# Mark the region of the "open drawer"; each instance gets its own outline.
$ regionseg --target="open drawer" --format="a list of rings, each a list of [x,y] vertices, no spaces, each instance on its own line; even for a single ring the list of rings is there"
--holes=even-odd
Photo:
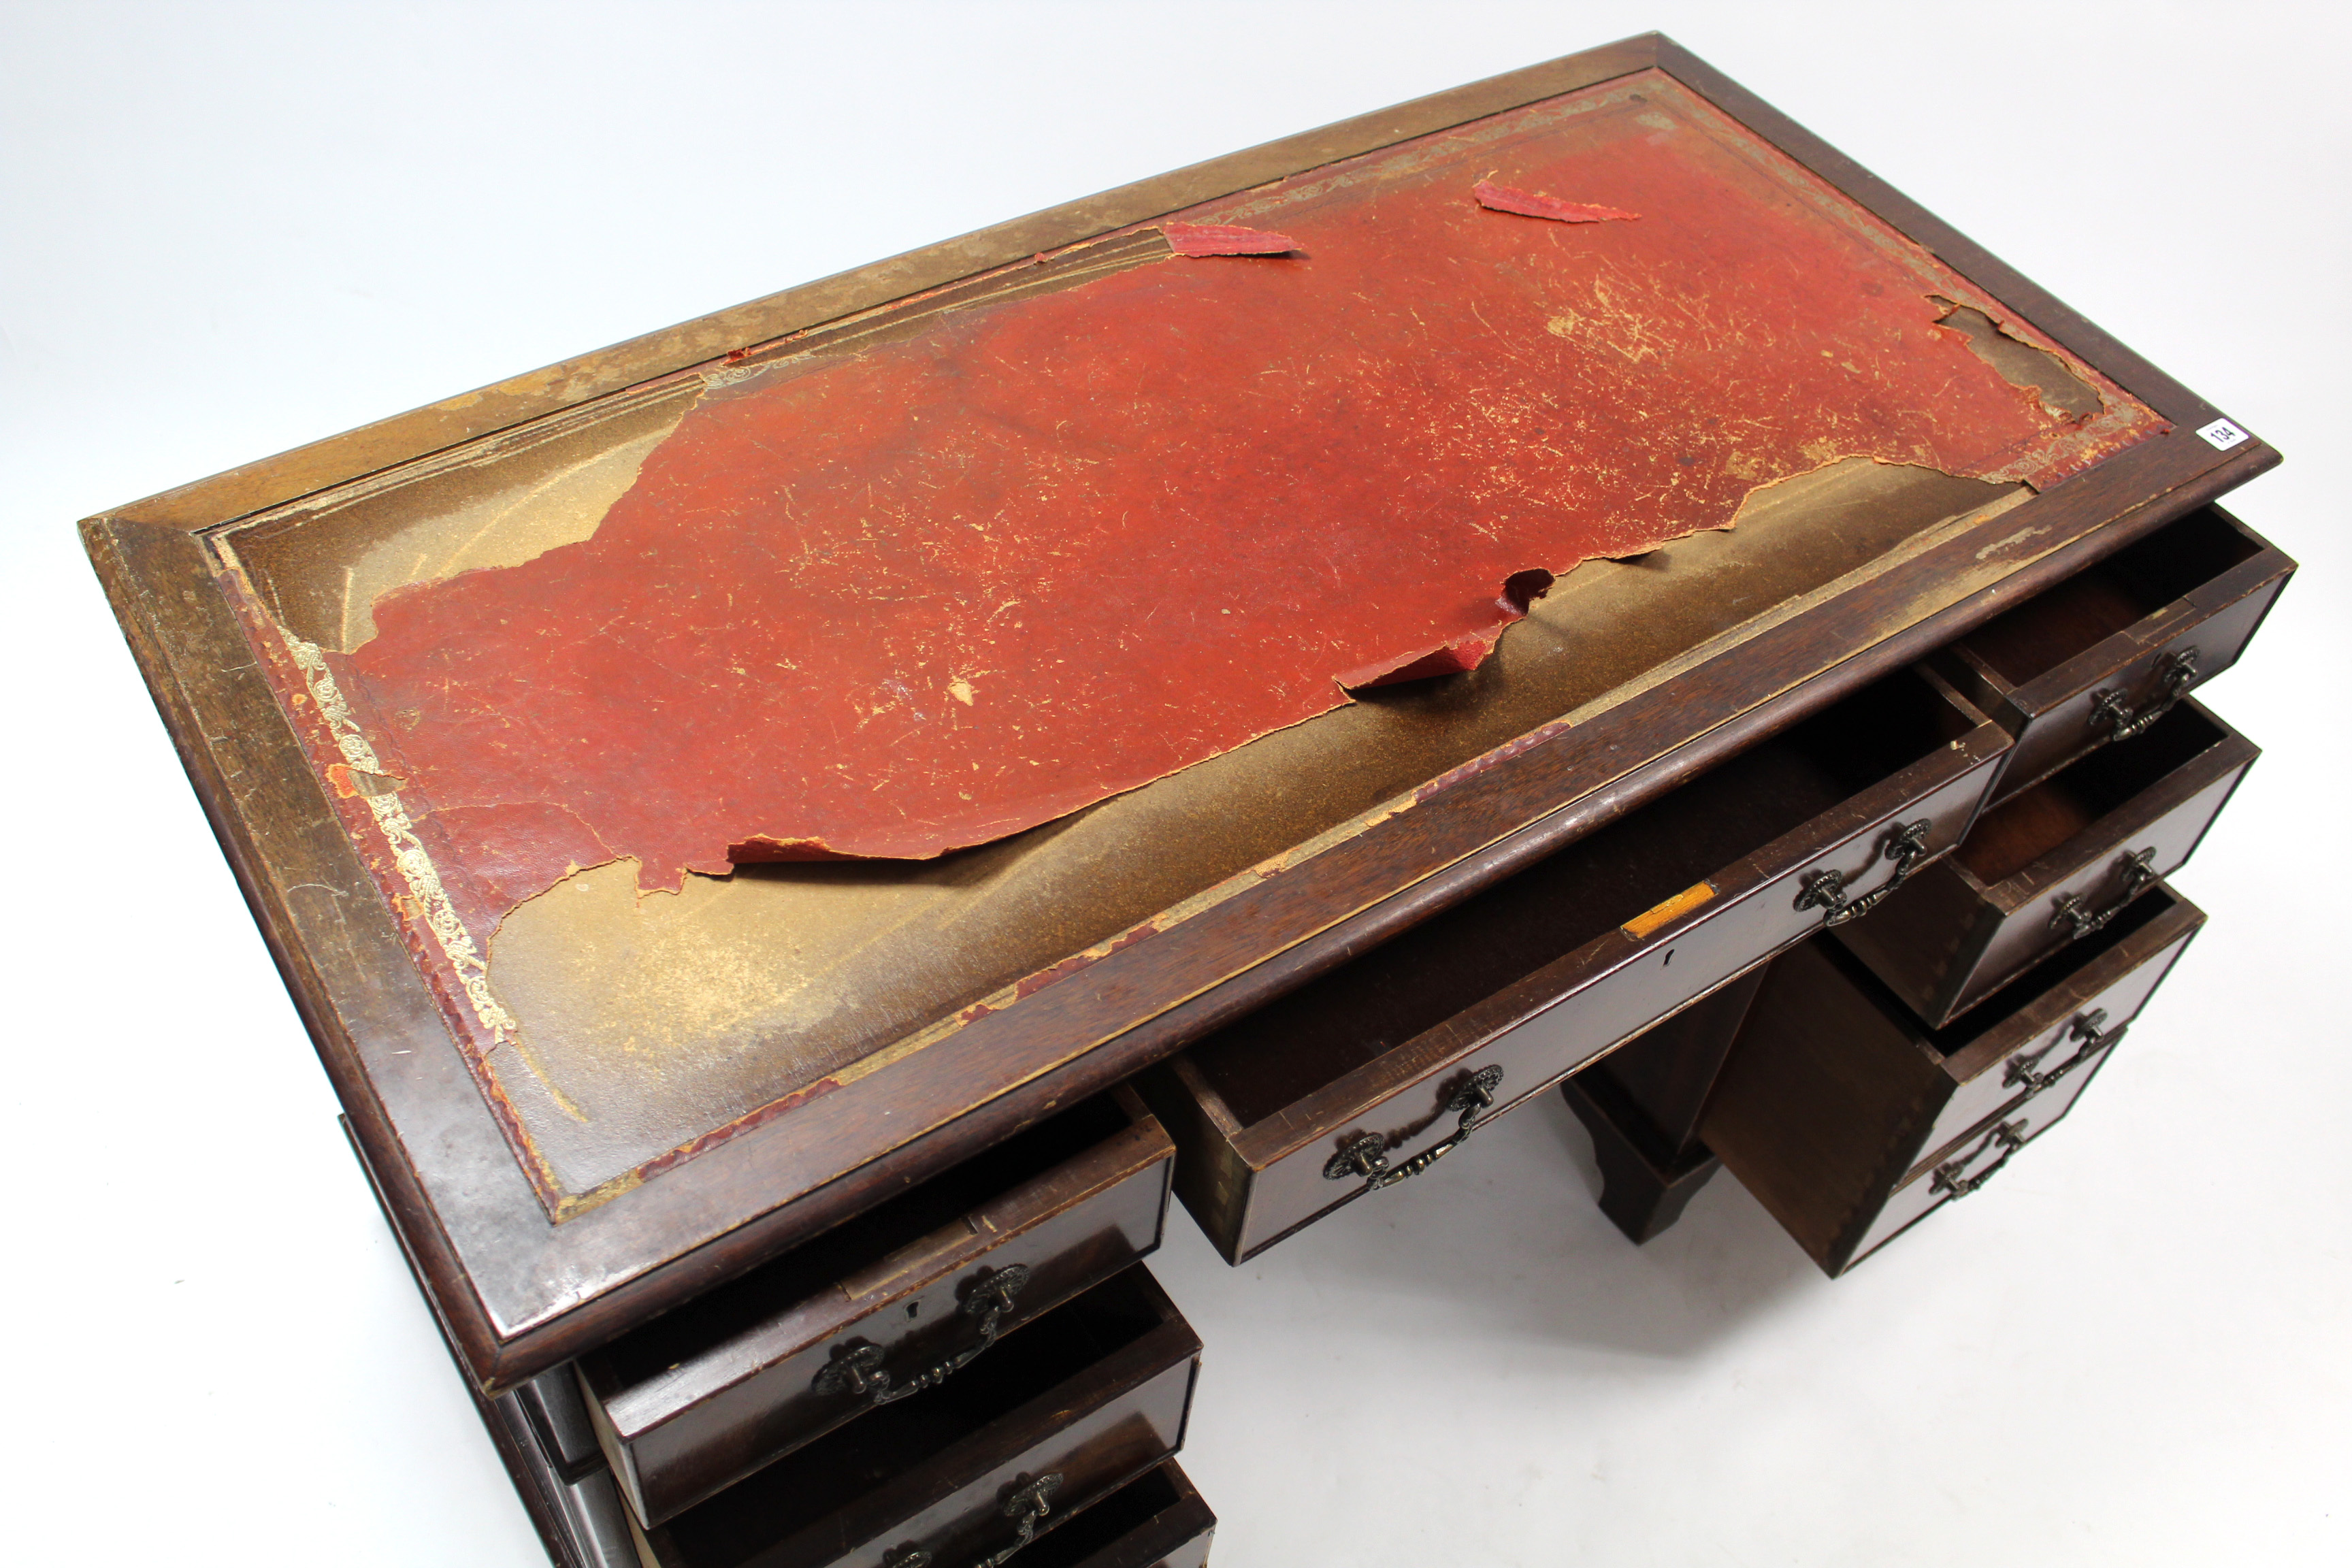
[[[2190,512],[1955,640],[1929,659],[1972,702],[2011,731],[2016,742],[1992,791],[1996,802],[2033,784],[2087,750],[2142,732],[2187,691],[2235,662],[2295,567],[2294,562],[2217,505]]]
[[[644,1568],[958,1568],[1010,1555],[1161,1463],[1180,1448],[1200,1352],[1199,1340],[1144,1268],[1137,1265],[1050,1312],[961,1375],[917,1398],[872,1410],[637,1538]]]
[[[1961,837],[2008,738],[1931,675],[1915,668],[1876,683],[1200,1041],[1137,1081],[1178,1142],[1177,1192],[1225,1257],[1237,1262],[1346,1201],[1426,1169],[1483,1119],[1516,1104],[1831,920],[1847,921]]]
[[[1207,1562],[1216,1522],[1214,1515],[1174,1460],[1169,1460],[1076,1516],[1023,1552],[1020,1568],[1202,1568]]]
[[[1868,921],[1840,928],[1836,936],[1921,1017],[1933,1024],[1946,1023],[2059,948],[2097,930],[2140,891],[2185,864],[2259,753],[2258,748],[2195,701],[2182,701],[2136,739],[2093,752],[1986,811],[1954,854],[1918,873]]]
[[[2159,882],[2095,934],[2069,946],[1944,1027],[1922,1025],[1877,978],[1834,942],[1810,942],[1776,960],[1756,996],[1707,1103],[1699,1131],[1706,1145],[1827,1272],[1837,1275],[1935,1208],[1978,1189],[2013,1152],[2066,1112],[2205,921],[2202,912]]]
[[[1022,1568],[1204,1568],[1215,1530],[1215,1515],[1172,1458],[1074,1514],[1021,1549]],[[481,1405],[482,1415],[557,1568],[642,1568],[637,1531],[602,1458],[591,1458],[581,1474],[569,1476],[565,1459],[548,1445],[548,1431],[509,1394]]]
[[[1173,1147],[1134,1093],[1122,1088],[1071,1108],[597,1351],[576,1363],[587,1415],[620,1487],[641,1521],[656,1525],[851,1418],[953,1377],[1026,1321],[1148,1255],[1160,1239]]]

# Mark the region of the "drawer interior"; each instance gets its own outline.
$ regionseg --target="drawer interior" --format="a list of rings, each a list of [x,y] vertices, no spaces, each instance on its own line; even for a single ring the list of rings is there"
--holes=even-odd
[[[1191,1063],[1244,1126],[1257,1121],[1714,874],[1968,732],[1971,721],[1916,671],[1907,670],[1878,682],[1585,837],[1511,878],[1317,979],[1188,1048]]]
[[[1142,1268],[1134,1268],[1052,1310],[920,1396],[877,1407],[670,1521],[663,1529],[679,1560],[705,1568],[738,1563],[850,1506],[869,1493],[924,1465],[949,1447],[1150,1333],[1165,1321],[1163,1300]]]
[[[1954,854],[1957,861],[1983,886],[1991,887],[2021,871],[2228,737],[2229,731],[2206,714],[2186,704],[2175,708],[2139,738],[2093,751],[2054,774],[1985,812]]]
[[[1129,1116],[1109,1094],[1075,1105],[757,1268],[628,1334],[600,1352],[616,1386],[635,1386],[709,1351],[931,1234],[983,1204],[1076,1158],[1129,1126]]]
[[[2100,931],[2067,944],[1974,1006],[1937,1028],[1923,1025],[1865,964],[1835,942],[1818,942],[1814,945],[1856,989],[1865,994],[1886,1016],[1899,1022],[1929,1053],[1947,1060],[1970,1047],[2011,1017],[2163,916],[2179,901],[2160,883],[2143,893]]]
[[[2260,552],[2261,546],[2213,508],[2204,508],[2182,517],[1974,630],[1959,645],[2013,687],[2030,681],[2179,599]]]

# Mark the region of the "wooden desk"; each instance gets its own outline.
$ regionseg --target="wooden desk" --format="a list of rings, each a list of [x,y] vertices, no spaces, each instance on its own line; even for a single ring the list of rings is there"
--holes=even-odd
[[[1426,887],[1415,896],[1422,902],[1402,902],[1398,905],[1375,905],[1381,911],[1341,931],[1328,924],[1323,931],[1339,931],[1335,936],[1316,936],[1294,946],[1294,956],[1283,960],[1292,966],[1286,973],[1265,973],[1262,984],[1268,988],[1300,978],[1317,966],[1341,952],[1351,942],[1361,942],[1370,936],[1401,928],[1411,919],[1449,898],[1468,893],[1485,881],[1533,858],[1536,854],[1564,839],[1593,818],[1573,818],[1573,813],[1564,818],[1545,818],[1545,827],[1493,853],[1478,850],[1472,858],[1453,858],[1445,874],[1454,878],[1451,884]],[[1990,612],[2057,574],[2072,560],[2084,560],[2110,543],[2122,543],[2122,538],[2101,537],[2097,543],[2090,543],[2096,527],[2112,527],[2112,520],[2103,517],[2094,522],[2083,516],[2071,522],[2050,514],[2063,510],[2044,505],[2044,500],[2055,500],[2055,495],[2032,504],[2036,508],[2034,526],[2040,531],[2010,531],[2002,536],[2023,556],[2039,549],[2039,554],[2021,572],[2013,572],[1973,593],[1955,593],[1951,605],[1935,612],[1945,615],[1945,608],[1953,612],[1949,621],[1943,622],[1943,630],[1951,630],[1968,618]],[[2186,505],[2201,494],[2207,494],[2257,465],[2263,454],[2259,446],[2229,458],[2199,458],[2187,479],[2180,475],[2143,475],[2143,484],[2158,484],[2154,489],[2147,489],[2147,496],[2164,495],[2164,503],[2158,505],[2153,500],[2140,500],[2133,504],[2146,514],[2123,530],[2129,532],[2137,527],[2150,527],[2175,505]],[[1735,731],[1715,741],[1715,750],[1695,746],[1693,741],[1677,741],[1672,748],[1660,748],[1649,763],[1651,770],[1646,775],[1637,769],[1627,773],[1638,783],[1607,803],[1612,807],[1654,785],[1661,785],[1710,760],[1740,737]],[[1179,1013],[1162,1013],[1162,1018],[1173,1018],[1173,1023],[1159,1026],[1168,1031],[1156,1037],[1148,1032],[1134,1042],[1134,1050],[1140,1056],[1167,1048],[1181,1041],[1181,1031],[1213,1019],[1216,1009],[1201,1006],[1188,1018]],[[114,547],[123,551],[119,559],[125,563],[125,568],[146,572],[150,569],[160,569],[160,556],[148,552],[148,545],[156,545],[152,538],[139,538],[139,530],[127,524],[110,531]],[[1906,651],[1924,651],[1933,632],[1919,632],[1919,640],[1905,645],[1899,638],[1881,640],[1895,645],[1882,648],[1872,643],[1872,658],[1878,661],[1872,668],[1888,666]],[[1804,689],[1804,699],[1789,703],[1773,717],[1794,717],[1794,712],[1811,703],[1823,703],[1837,692],[1840,684],[1832,679]],[[287,931],[301,924],[301,912],[289,905],[272,918],[280,923],[280,938],[287,942],[294,942],[294,936],[287,936]],[[260,889],[257,894],[267,906],[270,900],[270,885],[293,892],[306,884],[286,879],[295,874],[290,869],[285,876]],[[675,1294],[667,1299],[657,1293],[640,1293],[635,1301],[646,1310],[666,1300],[675,1300]],[[2025,529],[2025,514],[2029,508],[2018,508],[2012,512],[2003,512],[2012,529]],[[1969,533],[1966,542],[1978,550],[1978,560],[1986,560],[1982,553],[1989,538],[1981,533]],[[1217,1006],[1230,1012],[1250,998],[1246,992],[1237,992],[1238,999],[1224,999]],[[2177,424],[2182,411],[2197,411],[2197,405],[2176,399],[2171,414]],[[704,1165],[702,1158],[678,1167],[672,1173],[684,1173]],[[566,1344],[583,1344],[582,1338],[568,1341],[551,1338],[545,1342],[559,1349]],[[1307,921],[1324,920],[1331,907],[1328,902],[1322,908],[1322,914],[1310,914]],[[477,1163],[467,1170],[465,1175],[483,1175],[486,1167]],[[2012,287],[2004,287],[2004,299],[2023,299]],[[147,576],[146,581],[151,591],[163,580],[157,576]],[[582,1326],[566,1332],[591,1335],[596,1331]],[[1265,931],[1268,941],[1279,941],[1279,928]],[[530,1359],[520,1359],[512,1365],[519,1369],[530,1367]],[[328,1008],[313,1008],[313,1015],[321,1019]],[[581,1215],[578,1220],[567,1220],[567,1225],[581,1225],[588,1215]],[[458,1322],[458,1338],[466,1338],[466,1328]],[[684,1241],[670,1241],[665,1246],[686,1246]],[[1528,826],[1520,826],[1514,830],[1527,835]],[[1251,974],[1266,968],[1265,963],[1259,963]],[[1738,692],[1723,700],[1738,700]],[[915,1163],[908,1163],[905,1171],[915,1171]],[[1769,725],[1759,720],[1757,730]],[[1431,877],[1423,877],[1420,884],[1428,884]],[[763,1246],[751,1240],[742,1246]],[[498,1366],[493,1361],[477,1366]],[[2064,550],[2074,550],[2074,554],[2068,558]],[[1403,869],[1421,869],[1422,863]],[[1354,899],[1362,889],[1347,894]],[[2135,385],[2155,385],[2150,380]],[[588,1323],[592,1319],[579,1319],[579,1323]],[[1132,1029],[1118,1039],[1136,1034]],[[668,1184],[670,1173],[660,1179]],[[1012,1117],[1013,1107],[1007,1107],[1007,1114]],[[1863,675],[1863,670],[1853,670],[1851,675]],[[1263,914],[1263,910],[1250,910],[1255,914]],[[1785,671],[1775,678],[1785,680]],[[546,1224],[541,1219],[541,1229],[546,1229]],[[2133,508],[2124,508],[2124,512],[2133,512]],[[2067,533],[2067,529],[2078,529],[2074,533]],[[2131,367],[2133,374],[2138,374],[2138,367]],[[1839,659],[1827,661],[1836,667]],[[1550,802],[1545,802],[1545,809],[1550,809]],[[779,1229],[776,1237],[786,1234]],[[581,1311],[588,1311],[588,1307],[581,1307]],[[1100,1072],[1111,1072],[1106,1067]],[[541,1252],[540,1260],[547,1260]]]

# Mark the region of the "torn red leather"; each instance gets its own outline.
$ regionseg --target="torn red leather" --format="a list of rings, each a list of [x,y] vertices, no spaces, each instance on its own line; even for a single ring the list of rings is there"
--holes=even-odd
[[[930,857],[1037,826],[1349,701],[1344,687],[1473,668],[1550,574],[1727,523],[1756,488],[1850,456],[2045,485],[2163,425],[2105,383],[2105,412],[2077,426],[2049,415],[1943,327],[1930,293],[2007,318],[1998,303],[1736,126],[1672,89],[1612,85],[1337,165],[1187,214],[1202,229],[1263,234],[1292,252],[1280,265],[1198,268],[1164,256],[1064,289],[953,310],[911,333],[719,375],[586,541],[379,598],[373,641],[326,658],[440,867],[488,924],[578,867],[634,856],[648,889],[755,858]],[[1492,168],[1517,191],[1595,191],[1640,205],[1642,222],[1508,223],[1465,198],[1465,170]]]
[[[1276,255],[1301,249],[1300,243],[1288,235],[1228,225],[1204,225],[1173,222],[1160,225],[1161,233],[1177,255],[1192,257]]]
[[[1491,210],[1570,223],[1585,223],[1638,219],[1642,215],[1603,205],[1566,201],[1546,194],[1501,185],[1482,179],[1472,188],[1478,204]]]

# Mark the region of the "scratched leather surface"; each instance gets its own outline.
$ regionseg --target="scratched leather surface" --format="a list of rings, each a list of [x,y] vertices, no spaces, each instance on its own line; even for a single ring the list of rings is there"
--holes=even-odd
[[[1504,115],[1186,215],[1295,235],[1301,256],[1143,259],[1055,289],[936,315],[918,332],[715,372],[690,407],[615,423],[635,469],[586,458],[535,489],[582,514],[497,563],[376,595],[315,655],[406,813],[504,1016],[451,1003],[460,1027],[519,1049],[484,1057],[559,1183],[578,1192],[754,1110],[1546,721],[1756,611],[1755,593],[1800,593],[2019,479],[2045,486],[2161,425],[2085,369],[2105,406],[2076,424],[1979,358],[1931,295],[2007,320],[1997,303],[1654,74]],[[1762,495],[1743,529],[1575,574],[1477,672],[1349,702],[1339,684],[1501,629],[1503,580],[1722,527],[1759,487],[1819,469],[1824,479]],[[332,517],[299,547],[239,546],[259,602],[276,613],[337,570]],[[1570,226],[1481,209],[1468,186],[1495,180],[1642,213],[1638,221]],[[756,840],[894,857],[985,845],[934,862],[730,868],[730,848]],[[341,552],[383,562],[394,487]],[[489,463],[465,484],[530,516]]]

